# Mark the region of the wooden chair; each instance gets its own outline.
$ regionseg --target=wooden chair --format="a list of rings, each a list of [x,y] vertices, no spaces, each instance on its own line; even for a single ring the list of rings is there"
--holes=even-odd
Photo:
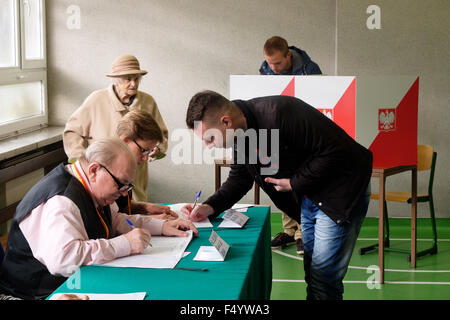
[[[437,154],[432,146],[426,145],[418,145],[418,159],[417,170],[420,171],[430,170],[428,188],[428,194],[417,194],[417,202],[429,202],[430,214],[433,237],[433,242],[432,247],[416,253],[416,257],[420,257],[429,254],[437,254],[437,236],[433,197],[433,186],[434,176]],[[411,192],[390,191],[392,192],[386,192],[384,204],[384,216],[386,235],[384,240],[385,250],[404,253],[408,253],[408,261],[411,261],[411,251],[409,250],[390,248],[389,233],[389,226],[387,205],[386,201],[391,201],[411,204]],[[369,251],[379,248],[377,244],[359,249],[359,254],[362,255]],[[379,199],[379,193],[371,193],[371,199]]]

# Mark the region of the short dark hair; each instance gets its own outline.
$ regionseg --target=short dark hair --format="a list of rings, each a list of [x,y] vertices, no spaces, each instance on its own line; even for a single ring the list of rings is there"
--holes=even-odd
[[[194,129],[194,123],[197,121],[202,121],[204,117],[206,112],[213,110],[219,110],[229,105],[230,101],[226,98],[220,94],[213,91],[207,90],[198,93],[192,97],[189,104],[186,117],[186,123],[189,129]]]
[[[288,43],[284,38],[277,36],[273,36],[266,41],[264,47],[264,53],[268,56],[272,56],[275,52],[276,51],[281,51],[284,56],[288,55],[289,50]]]

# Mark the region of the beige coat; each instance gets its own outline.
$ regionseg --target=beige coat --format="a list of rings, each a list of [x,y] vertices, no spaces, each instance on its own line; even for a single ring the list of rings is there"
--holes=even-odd
[[[144,110],[150,113],[161,128],[164,138],[164,142],[158,147],[163,155],[167,150],[168,130],[163,120],[153,97],[143,92],[139,91],[131,106],[124,106],[114,92],[112,84],[109,88],[96,91],[89,95],[82,105],[75,111],[67,121],[63,136],[64,148],[70,162],[78,158],[92,141],[107,137],[112,137],[116,136],[116,129],[119,121],[126,113],[133,109]],[[135,185],[133,192],[133,199],[137,201],[147,201],[148,173],[148,164],[144,163],[138,166],[133,184]]]

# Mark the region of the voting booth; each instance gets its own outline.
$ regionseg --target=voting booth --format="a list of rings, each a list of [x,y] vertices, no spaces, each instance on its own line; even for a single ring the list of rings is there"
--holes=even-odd
[[[390,167],[417,164],[417,135],[418,113],[419,78],[414,76],[274,76],[230,75],[230,100],[240,99],[247,100],[257,97],[276,95],[283,95],[297,97],[319,110],[342,128],[353,138],[362,145],[372,151],[374,156],[373,167]]]

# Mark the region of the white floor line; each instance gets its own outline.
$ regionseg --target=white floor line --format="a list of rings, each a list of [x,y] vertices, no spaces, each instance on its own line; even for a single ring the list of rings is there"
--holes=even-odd
[[[405,281],[385,281],[385,283],[390,284],[408,284],[429,285],[450,285],[450,282],[423,282]]]
[[[413,270],[393,269],[389,269],[385,268],[385,271],[392,272],[414,273],[450,273],[450,270],[419,270],[411,269]],[[292,255],[281,251],[277,249],[276,250],[272,250],[272,252],[274,252],[283,256],[285,256],[289,258],[298,260],[303,261],[302,257]],[[348,267],[349,269],[370,270],[368,269],[373,270],[372,268],[356,266],[353,266],[349,265]]]
[[[411,238],[389,238],[389,240],[396,241],[411,241]],[[378,238],[359,238],[356,240],[363,241],[378,241]],[[433,239],[429,238],[418,238],[415,240],[420,241],[433,241]],[[438,237],[437,241],[440,242],[450,242],[450,239],[439,239]],[[273,240],[273,237],[270,238]]]
[[[386,281],[383,283],[388,284],[398,284],[419,285],[450,285],[450,282],[424,282],[416,281],[418,282],[412,281]],[[300,280],[280,279],[273,279],[272,282],[293,283],[305,283],[305,280]],[[367,284],[367,281],[348,280],[344,280],[343,283],[346,284]]]
[[[294,256],[290,254],[286,253],[283,252],[277,249],[276,250],[272,249],[272,252],[274,252],[287,257],[298,260],[303,261],[303,258],[298,256]]]
[[[378,241],[378,238],[359,238],[356,240],[361,241]],[[390,238],[391,241],[411,241],[411,239],[409,238]],[[415,240],[420,241],[433,241],[433,239],[429,238],[418,238]],[[437,241],[440,242],[450,242],[450,239],[444,239],[446,238],[439,239],[438,237]],[[274,239],[272,238],[271,238],[272,240]]]
[[[378,241],[378,238],[359,238],[356,240],[363,241]],[[409,238],[390,238],[390,240],[395,241],[411,241],[411,239]],[[418,238],[417,241],[433,241],[433,239],[423,238]],[[450,239],[437,239],[438,242],[450,242]]]

